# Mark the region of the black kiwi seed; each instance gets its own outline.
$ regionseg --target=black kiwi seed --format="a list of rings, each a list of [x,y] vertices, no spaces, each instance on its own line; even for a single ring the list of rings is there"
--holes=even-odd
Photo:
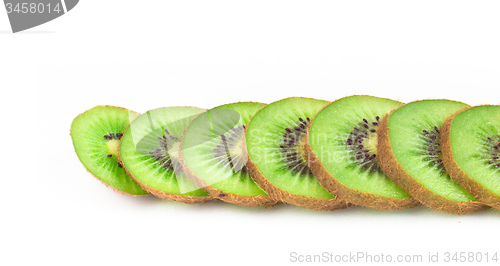
[[[446,172],[444,165],[442,161],[442,155],[440,144],[440,129],[435,125],[432,129],[428,130],[422,130],[420,138],[424,140],[424,144],[420,148],[420,153],[424,156],[423,159],[427,162],[429,166],[437,167],[437,168],[444,173]]]
[[[312,172],[308,165],[306,160],[300,156],[300,152],[301,142],[303,138],[306,133],[306,130],[310,122],[310,118],[306,116],[306,119],[300,118],[297,124],[293,127],[285,128],[285,132],[283,135],[283,143],[279,147],[281,148],[282,154],[286,160],[286,166],[293,171],[305,175],[312,174]]]
[[[177,142],[178,138],[172,135],[170,135],[169,131],[166,129],[164,130],[165,134],[161,137],[156,137],[159,141],[159,148],[153,151],[150,151],[149,153],[151,157],[157,160],[160,165],[167,169],[174,170],[174,167],[172,161],[168,152],[168,147],[172,145],[173,142]]]
[[[104,139],[109,140],[120,140],[123,135],[123,133],[110,133],[106,135],[104,135]]]
[[[214,155],[217,160],[224,165],[229,165],[231,169],[235,172],[241,172],[239,171],[248,172],[245,166],[246,162],[241,158],[236,158],[231,155],[230,151],[236,148],[237,145],[239,145],[239,140],[244,136],[244,132],[245,126],[241,125],[239,126],[233,127],[223,134],[220,135],[220,142],[213,151],[214,151]]]
[[[485,151],[485,159],[486,163],[492,167],[497,168],[497,170],[500,170],[500,155],[499,157],[500,151],[500,135],[489,137],[488,137],[485,142],[483,146],[483,148]]]
[[[346,141],[344,142],[348,147],[351,157],[355,164],[360,166],[364,169],[373,172],[381,171],[377,161],[377,155],[373,153],[362,144],[364,140],[369,138],[376,133],[378,126],[379,116],[375,116],[375,121],[371,121],[365,118],[351,131]]]

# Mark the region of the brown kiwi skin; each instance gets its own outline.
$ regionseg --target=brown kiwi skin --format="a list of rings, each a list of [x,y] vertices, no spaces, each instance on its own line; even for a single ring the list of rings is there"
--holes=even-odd
[[[210,196],[199,197],[186,195],[180,195],[168,193],[159,190],[151,187],[141,182],[136,178],[134,176],[128,169],[120,157],[119,161],[123,166],[129,176],[146,191],[159,198],[173,201],[185,203],[190,204],[201,203],[208,202],[214,199]],[[118,146],[118,152],[120,155],[120,146]],[[127,128],[124,132],[129,129],[128,125]]]
[[[155,196],[159,198],[173,201],[186,203],[189,204],[202,203],[210,201],[213,199],[211,196],[199,197],[184,195],[178,195],[164,192],[148,186],[144,184],[138,180],[127,170],[127,171],[130,175],[142,188],[150,193]]]
[[[186,174],[197,186],[201,187],[212,196],[212,198],[220,200],[229,203],[241,206],[255,207],[262,206],[266,208],[271,208],[280,203],[271,196],[243,196],[232,193],[225,192],[209,185],[198,177],[188,168]]]
[[[379,164],[384,172],[389,178],[413,197],[418,200],[424,205],[432,209],[446,213],[459,215],[473,213],[488,207],[480,202],[459,202],[448,199],[434,193],[428,189],[417,180],[412,177],[409,173],[405,171],[394,156],[390,142],[388,122],[390,116],[394,110],[390,113],[385,115],[381,122],[377,131],[378,137],[378,148]]]
[[[275,200],[302,207],[313,210],[326,211],[332,211],[346,208],[352,206],[352,204],[343,201],[337,198],[331,199],[323,199],[300,195],[288,192],[277,187],[266,179],[251,160],[250,157],[246,165],[254,178],[257,184],[272,196]]]
[[[481,202],[490,206],[496,209],[500,209],[500,196],[483,187],[480,183],[469,177],[461,168],[454,159],[451,144],[450,133],[452,122],[456,115],[472,107],[467,107],[457,112],[446,119],[442,129],[441,138],[441,146],[443,158],[443,163],[447,171],[452,179]]]
[[[406,209],[415,207],[420,205],[420,202],[413,198],[401,199],[395,199],[356,190],[346,186],[333,177],[319,160],[316,154],[312,150],[307,141],[306,148],[306,152],[309,157],[308,163],[313,173],[317,178],[322,186],[326,188],[331,193],[348,202],[361,206],[380,210],[391,211]],[[309,131],[307,131],[307,138],[309,138]]]
[[[184,138],[185,134],[183,134],[181,145],[181,147],[179,150],[179,161],[181,165],[185,171],[186,176],[197,186],[204,189],[205,191],[209,193],[212,198],[217,199],[229,203],[241,206],[245,206],[254,207],[263,206],[266,208],[271,208],[280,203],[280,202],[268,194],[268,196],[243,196],[232,193],[225,192],[221,190],[211,186],[195,174],[186,164],[182,156],[182,145]]]

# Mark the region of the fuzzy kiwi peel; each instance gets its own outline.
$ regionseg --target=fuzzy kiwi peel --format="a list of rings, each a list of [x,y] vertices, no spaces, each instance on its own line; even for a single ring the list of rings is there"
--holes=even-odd
[[[212,200],[213,198],[209,196],[199,197],[192,196],[186,195],[179,195],[166,192],[152,187],[143,183],[132,175],[130,171],[127,170],[127,172],[135,181],[138,184],[146,191],[157,197],[162,199],[167,200],[185,203],[189,204],[202,203],[207,202]]]
[[[213,198],[237,205],[254,207],[262,206],[268,209],[280,203],[255,184],[245,164],[249,156],[246,152],[244,128],[252,116],[266,104],[251,102],[239,102],[216,107],[199,116],[190,123],[183,136],[180,152],[180,161],[188,176],[197,186],[201,187],[210,194]],[[206,158],[206,154],[213,155]]]
[[[473,213],[486,208],[486,205],[473,200],[472,195],[464,195],[470,199],[460,201],[443,196],[433,191],[413,176],[401,165],[393,151],[391,140],[390,131],[389,120],[392,114],[399,110],[396,109],[384,116],[378,129],[378,149],[380,157],[380,165],[385,173],[397,184],[424,205],[432,209],[446,213],[460,215]],[[424,100],[410,103],[403,106],[403,108],[412,104],[427,101],[441,101],[439,100]],[[441,127],[434,126],[435,135],[440,133]],[[424,130],[427,135],[429,132]]]
[[[248,160],[247,166],[257,183],[275,199],[275,200],[302,207],[308,209],[322,211],[332,211],[346,208],[352,206],[352,204],[346,202],[338,199],[324,199],[301,195],[289,192],[285,190],[279,188],[272,183],[264,176],[250,159]]]
[[[119,152],[118,147],[123,133],[130,122],[134,120],[139,114],[139,113],[120,107],[105,105],[92,108],[79,115],[73,120],[70,133],[76,154],[89,173],[106,186],[121,194],[136,196],[145,195],[149,193],[142,189],[126,172],[119,160]]]
[[[316,179],[307,164],[307,157],[304,151],[305,133],[311,117],[328,102],[309,98],[291,97],[270,104],[264,107],[251,118],[245,130],[247,150],[249,157],[246,165],[257,184],[278,201],[314,210],[330,211],[350,207],[350,204],[329,193]]]
[[[324,187],[331,193],[348,202],[365,207],[389,211],[400,210],[414,207],[420,205],[420,203],[390,181],[378,167],[378,157],[376,143],[377,135],[376,130],[381,116],[402,104],[396,101],[370,96],[356,95],[342,98],[323,107],[312,121],[306,135],[307,139],[306,149],[309,157],[309,164],[313,173]],[[316,127],[313,131],[314,137],[311,137],[311,127]],[[362,156],[361,160],[356,160],[356,156]],[[317,155],[322,154],[322,159]]]
[[[420,205],[420,202],[412,198],[400,199],[386,197],[353,189],[336,180],[328,171],[320,161],[316,154],[311,149],[308,144],[306,147],[310,157],[310,166],[313,173],[317,176],[320,183],[332,193],[349,202],[362,206],[380,210],[393,211],[413,208]]]
[[[187,178],[178,158],[181,138],[185,128],[191,121],[206,110],[194,107],[165,107],[151,110],[136,118],[125,131],[120,144],[120,160],[128,174],[144,189],[157,197],[168,200],[191,204],[207,202],[213,199],[210,195]],[[182,186],[190,190],[184,193]]]
[[[199,197],[200,196],[179,195],[171,193],[166,192],[152,187],[142,182],[138,179],[134,177],[132,173],[125,167],[125,169],[127,173],[135,182],[141,186],[141,188],[153,195],[159,198],[167,200],[185,203],[189,204],[202,203],[207,202],[212,200],[213,198],[209,196]]]
[[[477,109],[491,107],[489,106],[481,107],[480,105],[475,107],[467,107],[457,112],[446,119],[442,129],[441,140],[443,156],[443,163],[451,178],[461,186],[468,192],[476,197],[480,201],[496,209],[500,209],[500,196],[484,186],[471,176],[465,172],[456,160],[454,156],[454,145],[452,145],[452,139],[451,134],[453,122],[456,116],[473,108]],[[500,163],[498,163],[498,152],[491,160],[497,160],[496,168],[500,167]],[[497,143],[496,153],[499,149],[500,143]],[[487,171],[491,169],[480,169],[483,171]],[[471,160],[477,160],[477,156],[476,158],[471,158]],[[472,117],[476,119],[476,116]],[[467,130],[466,128],[461,130]],[[485,137],[490,139],[490,137]]]

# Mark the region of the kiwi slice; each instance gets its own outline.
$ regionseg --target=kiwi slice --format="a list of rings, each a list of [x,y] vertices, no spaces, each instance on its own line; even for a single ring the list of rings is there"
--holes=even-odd
[[[248,169],[245,165],[248,160],[245,143],[245,127],[252,116],[266,104],[251,102],[239,102],[216,107],[197,117],[187,128],[182,140],[181,159],[188,176],[197,184],[205,189],[213,197],[234,204],[246,206],[272,206],[276,204],[276,200],[271,197],[255,183]]]
[[[478,106],[459,111],[445,121],[442,131],[441,138],[444,165],[451,177],[467,191],[473,195],[482,202],[500,210],[500,110],[500,106],[486,105],[484,106]]]
[[[386,176],[378,164],[377,139],[377,130],[381,117],[401,105],[398,101],[370,96],[348,96],[333,102],[323,108],[315,117],[308,133],[310,164],[312,170],[321,183],[328,191],[344,200],[361,206],[384,210],[397,210],[409,208],[419,205],[418,201],[412,198],[409,194],[399,187]]]
[[[468,105],[463,103],[449,100],[423,100],[410,103],[400,107],[384,117],[378,130],[379,160],[380,165],[386,174],[398,185],[423,204],[435,210],[455,214],[463,214],[475,212],[485,207],[450,178],[443,165],[440,143],[441,129],[446,118]]]
[[[350,206],[327,191],[318,181],[309,168],[305,151],[306,135],[306,130],[312,118],[328,101],[307,98],[291,97],[269,104],[256,113],[248,124],[246,131],[246,145],[249,157],[247,166],[255,181],[276,200],[311,209],[320,210],[333,210]]]
[[[118,146],[123,133],[130,122],[140,114],[123,108],[112,106],[97,106],[77,116],[73,121],[71,127],[71,137],[77,156],[88,171],[107,186],[120,193],[134,195],[143,195],[148,193],[141,188],[126,172],[119,160]]]
[[[145,190],[158,197],[175,201],[189,203],[204,202],[212,199],[207,192],[197,186],[186,176],[182,166],[179,161],[180,146],[183,132],[191,121],[206,110],[194,107],[165,107],[151,110],[137,117],[125,132],[120,143],[120,158],[126,170]]]

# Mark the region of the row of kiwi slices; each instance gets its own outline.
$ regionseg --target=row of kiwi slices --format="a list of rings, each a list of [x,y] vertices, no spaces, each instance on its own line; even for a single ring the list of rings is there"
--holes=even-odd
[[[193,107],[167,107],[154,109],[141,114],[123,108],[111,106],[97,106],[77,116],[71,126],[71,135],[77,156],[90,173],[106,185],[123,194],[134,195],[152,194],[160,198],[187,203],[197,203],[217,199],[238,205],[271,207],[282,202],[316,210],[335,210],[357,205],[382,210],[400,210],[414,207],[421,204],[438,211],[455,214],[472,213],[490,206],[500,210],[500,105],[485,105],[472,107],[460,102],[448,100],[422,100],[404,104],[398,101],[370,96],[354,95],[331,102],[309,98],[291,97],[268,104],[252,102],[240,102],[219,106],[209,110]]]

